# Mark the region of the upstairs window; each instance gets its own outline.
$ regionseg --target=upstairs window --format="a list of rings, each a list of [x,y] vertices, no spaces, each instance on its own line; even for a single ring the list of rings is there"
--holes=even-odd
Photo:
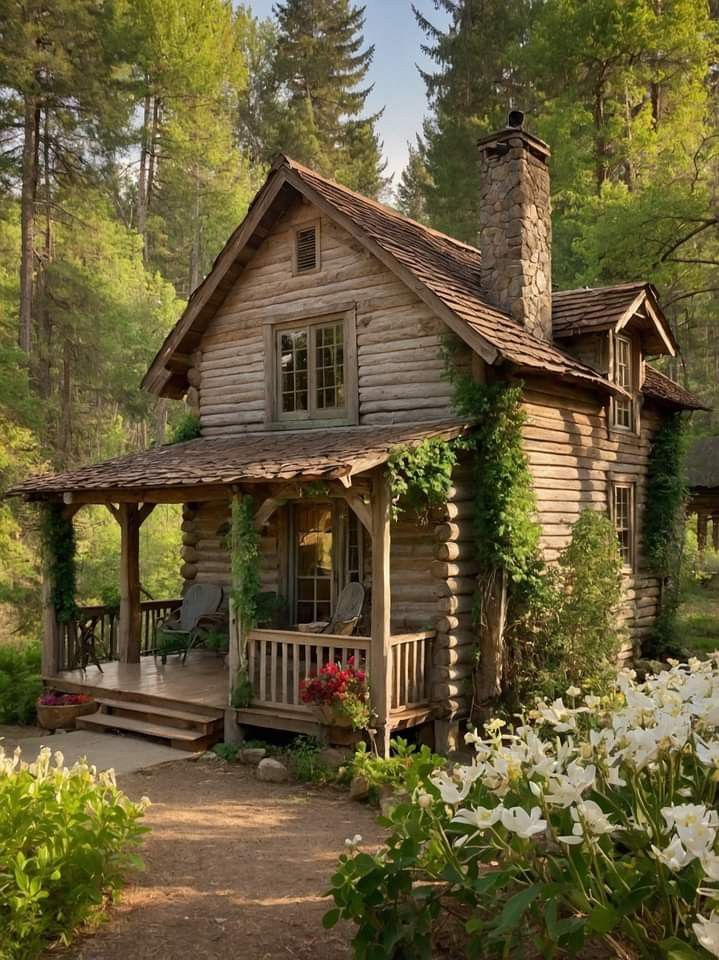
[[[628,337],[616,336],[614,344],[614,382],[628,392],[630,393],[634,390],[633,373],[632,343]],[[614,396],[613,401],[613,425],[621,429],[633,430],[633,401],[630,397]]]
[[[612,510],[615,529],[617,534],[622,561],[625,568],[632,568],[634,559],[634,484],[614,483],[612,493]]]
[[[277,392],[276,407],[278,419],[341,419],[347,415],[345,353],[345,322],[342,318],[329,321],[310,322],[279,328],[276,332],[276,345]]]
[[[295,230],[294,237],[293,265],[295,274],[301,274],[313,272],[319,268],[319,231],[318,224],[303,225]]]

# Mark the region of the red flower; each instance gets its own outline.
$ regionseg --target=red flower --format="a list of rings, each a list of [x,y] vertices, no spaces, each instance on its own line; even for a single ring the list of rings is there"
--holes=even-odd
[[[319,705],[329,705],[340,703],[348,697],[365,698],[367,691],[365,671],[355,669],[353,656],[347,660],[347,666],[343,668],[341,663],[328,662],[320,669],[319,673],[308,677],[300,682],[300,697],[303,703]]]

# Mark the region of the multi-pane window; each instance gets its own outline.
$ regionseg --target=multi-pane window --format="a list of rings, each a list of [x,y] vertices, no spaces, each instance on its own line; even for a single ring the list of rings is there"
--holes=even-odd
[[[613,516],[615,529],[617,534],[622,561],[625,567],[631,567],[633,562],[634,516],[634,510],[633,499],[634,489],[631,484],[613,484]]]
[[[347,516],[346,559],[346,577],[348,582],[361,582],[363,578],[362,560],[363,532],[361,524],[353,510],[349,510]]]
[[[617,336],[615,340],[614,363],[614,379],[616,384],[631,393],[633,387],[632,376],[632,356],[631,341],[625,337]],[[630,397],[615,396],[613,401],[614,425],[624,429],[632,429],[633,423],[633,403]]]
[[[277,408],[280,419],[304,419],[342,417],[346,411],[345,342],[345,324],[341,319],[328,322],[307,323],[296,327],[279,329],[276,334],[278,381],[278,397]]]
[[[315,504],[297,503],[294,508],[295,623],[309,623],[319,621],[329,621],[332,611],[332,594],[333,572],[332,557],[333,535],[333,509],[331,503]]]

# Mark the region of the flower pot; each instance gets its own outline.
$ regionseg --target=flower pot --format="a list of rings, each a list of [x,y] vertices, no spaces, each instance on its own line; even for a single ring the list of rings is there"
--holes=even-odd
[[[338,710],[335,706],[323,704],[318,709],[321,721],[325,726],[348,728],[352,728],[352,722],[345,714]]]
[[[54,706],[37,703],[37,714],[39,726],[47,730],[63,729],[68,730],[75,729],[76,718],[96,712],[98,708],[97,700],[90,700],[84,703]]]

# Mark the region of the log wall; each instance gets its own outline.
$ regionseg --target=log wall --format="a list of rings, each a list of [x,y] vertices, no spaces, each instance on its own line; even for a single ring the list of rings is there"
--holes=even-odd
[[[265,427],[265,380],[271,369],[264,359],[264,325],[302,316],[309,318],[356,303],[356,318],[360,424],[371,424],[438,419],[452,415],[449,384],[442,378],[441,338],[445,326],[415,294],[337,225],[325,218],[320,219],[320,270],[306,275],[292,275],[291,255],[294,225],[314,219],[311,205],[298,201],[281,219],[245,269],[209,325],[191,371],[191,406],[200,412],[203,436],[217,436],[261,429]]]
[[[555,382],[529,381],[525,393],[524,408],[528,418],[524,428],[525,447],[533,476],[540,522],[543,528],[542,545],[546,559],[555,561],[571,536],[571,526],[584,508],[607,510],[611,476],[635,484],[635,534],[636,554],[634,571],[624,575],[624,603],[622,615],[628,634],[628,643],[623,653],[628,656],[649,632],[656,615],[659,596],[659,581],[648,573],[642,553],[641,532],[646,490],[646,473],[652,433],[659,424],[659,415],[646,405],[640,412],[640,434],[609,430],[606,411],[599,398],[589,393],[576,391]]]

